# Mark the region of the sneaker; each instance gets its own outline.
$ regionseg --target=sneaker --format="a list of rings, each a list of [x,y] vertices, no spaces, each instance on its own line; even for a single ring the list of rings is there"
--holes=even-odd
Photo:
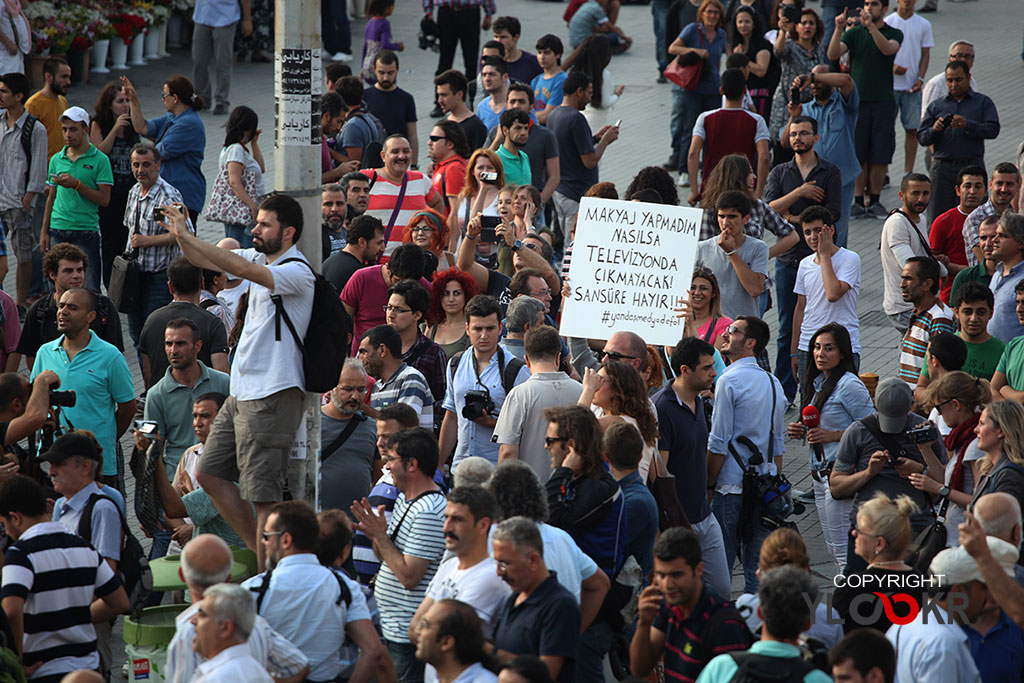
[[[867,217],[867,210],[865,206],[860,203],[854,202],[851,207],[849,216],[850,220],[863,218]]]
[[[444,112],[438,104],[435,104],[429,115],[432,118],[436,119],[442,116]]]
[[[881,220],[883,220],[887,218],[889,214],[888,210],[878,202],[872,202],[866,209],[866,213],[869,217]]]
[[[811,503],[815,502],[815,498],[813,490],[801,491],[794,489],[793,493],[793,497],[801,501]]]
[[[213,110],[213,115],[224,115],[228,113],[228,106],[222,103],[218,103]]]
[[[672,155],[666,162],[662,164],[662,168],[668,171],[674,171],[679,170],[679,165],[677,156]]]
[[[690,181],[688,173],[680,173],[679,177],[676,184],[680,187],[690,187]]]
[[[352,61],[353,57],[350,53],[338,52],[332,55],[331,60],[337,62],[348,62]]]

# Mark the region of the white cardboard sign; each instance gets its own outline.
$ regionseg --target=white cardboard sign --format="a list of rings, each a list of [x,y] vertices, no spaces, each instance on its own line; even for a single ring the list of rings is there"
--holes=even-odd
[[[651,345],[675,345],[683,335],[683,321],[672,312],[680,296],[689,290],[697,246],[702,210],[694,208],[584,197],[580,205],[569,273],[572,295],[564,304],[560,330],[562,335],[607,340],[614,332],[633,331]]]

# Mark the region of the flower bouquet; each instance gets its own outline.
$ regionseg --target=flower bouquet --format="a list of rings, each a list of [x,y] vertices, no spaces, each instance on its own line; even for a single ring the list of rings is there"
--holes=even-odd
[[[126,45],[131,45],[135,38],[146,30],[146,22],[144,18],[135,12],[134,8],[129,9],[127,7],[126,10],[108,17],[114,29],[115,35],[123,40]]]

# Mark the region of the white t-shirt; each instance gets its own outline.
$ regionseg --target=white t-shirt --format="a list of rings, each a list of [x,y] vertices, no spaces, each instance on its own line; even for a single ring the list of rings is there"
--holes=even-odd
[[[457,557],[452,557],[441,564],[426,590],[426,596],[436,601],[449,598],[459,600],[473,607],[483,623],[485,638],[492,639],[498,614],[502,605],[511,593],[511,587],[497,576],[495,560],[490,557],[467,569],[459,569],[459,561]]]
[[[907,91],[913,86],[919,76],[924,76],[918,73],[922,49],[934,47],[931,23],[916,13],[908,19],[904,19],[895,12],[885,17],[884,21],[888,25],[903,32],[903,40],[896,55],[894,65],[906,67],[907,71],[901,75],[893,73],[893,85],[895,91]]]
[[[850,334],[853,353],[859,353],[861,349],[859,339],[859,319],[857,309],[859,297],[861,270],[860,256],[856,253],[845,248],[840,248],[831,258],[833,269],[838,279],[851,287],[837,302],[830,302],[825,293],[820,265],[814,262],[816,254],[809,255],[800,261],[797,276],[793,290],[796,295],[805,295],[806,301],[798,345],[799,350],[810,351],[809,343],[813,333],[827,323],[834,322],[846,327]]]
[[[219,156],[219,165],[222,169],[228,162],[237,162],[242,164],[243,168],[243,174],[247,171],[255,173],[255,185],[257,197],[251,197],[255,201],[259,201],[259,198],[266,194],[264,185],[263,172],[258,163],[250,152],[240,143],[235,143],[222,149]]]
[[[305,390],[302,355],[286,325],[281,321],[281,339],[277,341],[275,331],[275,308],[270,295],[281,295],[283,306],[300,337],[304,338],[311,318],[314,288],[314,276],[307,264],[295,262],[278,265],[286,259],[295,258],[305,261],[305,257],[294,245],[269,266],[274,279],[272,290],[255,283],[249,283],[250,296],[243,330],[231,369],[230,393],[238,400],[252,400],[266,397],[288,388],[295,387]],[[252,248],[234,251],[248,260],[266,266],[266,256]]]
[[[928,256],[923,240],[927,239],[921,232],[921,224],[915,227],[905,215],[894,213],[886,219],[882,230],[880,244],[880,254],[883,273],[884,292],[883,297],[883,311],[890,315],[912,310],[913,305],[903,300],[900,288],[902,268],[911,256]],[[940,263],[940,276],[945,277],[947,273],[945,267]]]

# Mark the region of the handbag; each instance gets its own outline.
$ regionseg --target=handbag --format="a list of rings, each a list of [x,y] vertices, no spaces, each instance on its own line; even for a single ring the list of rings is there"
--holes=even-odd
[[[701,79],[706,60],[692,53],[677,56],[664,70],[663,75],[667,80],[684,89],[690,91],[695,90]],[[703,34],[699,28],[698,33],[700,44],[700,49],[704,49]]]
[[[922,572],[927,572],[934,557],[947,547],[947,530],[945,525],[946,515],[949,503],[949,496],[943,499],[934,521],[916,537],[907,552],[905,561],[909,565]]]
[[[108,286],[108,297],[120,313],[128,314],[135,313],[141,305],[141,272],[138,262],[134,256],[134,250],[131,246],[131,237],[138,231],[141,215],[143,210],[141,206],[137,206],[134,224],[124,253],[114,257],[112,264],[110,279]]]
[[[250,226],[254,223],[252,212],[248,206],[240,200],[231,188],[228,179],[228,171],[227,164],[223,164],[214,183],[208,206],[204,214],[205,218],[210,221],[237,225]],[[253,201],[258,203],[261,198],[257,191],[257,180],[255,171],[244,169],[242,175],[242,184],[245,191]]]
[[[656,449],[654,455],[657,477],[649,480],[647,485],[657,504],[658,512],[659,530],[663,531],[676,527],[683,527],[692,530],[692,527],[678,497],[675,475],[669,473],[659,453]]]

